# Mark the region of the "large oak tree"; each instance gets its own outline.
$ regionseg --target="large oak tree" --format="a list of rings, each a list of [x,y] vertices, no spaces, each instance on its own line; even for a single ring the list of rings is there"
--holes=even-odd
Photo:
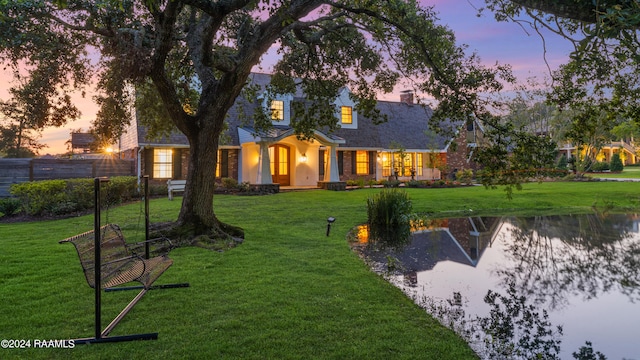
[[[186,188],[176,227],[193,236],[205,234],[211,237],[242,236],[242,230],[222,223],[215,217],[212,199],[219,138],[224,129],[225,116],[245,87],[250,73],[270,49],[278,50],[279,62],[275,65],[271,93],[285,93],[300,87],[314,104],[296,112],[291,122],[299,136],[309,138],[314,128],[337,126],[332,104],[341,87],[347,86],[352,90],[358,111],[383,122],[375,108],[376,95],[390,91],[404,79],[419,92],[431,95],[437,104],[434,119],[454,118],[462,121],[471,116],[488,116],[486,99],[478,95],[502,89],[497,74],[508,74],[507,68],[482,68],[474,55],[466,56],[464,47],[457,46],[452,31],[438,24],[435,11],[412,0],[373,1],[369,0],[284,0],[278,1],[226,0],[0,0],[0,60],[11,65],[16,72],[31,73],[50,67],[61,71],[49,78],[63,93],[90,83],[87,74],[96,73],[99,95],[95,98],[101,107],[95,126],[98,131],[112,137],[120,135],[130,118],[131,89],[135,87],[139,112],[161,133],[170,124],[185,134],[189,141],[190,149]],[[270,126],[258,120],[258,127]]]

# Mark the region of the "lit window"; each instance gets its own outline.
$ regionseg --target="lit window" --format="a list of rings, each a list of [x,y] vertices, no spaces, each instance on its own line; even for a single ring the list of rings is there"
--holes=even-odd
[[[369,172],[369,166],[368,155],[367,151],[357,151],[356,154],[356,174],[359,175],[367,175]]]
[[[352,111],[352,107],[348,106],[342,106],[341,109],[341,122],[344,124],[352,124],[353,122]]]
[[[423,154],[421,153],[416,153],[415,156],[416,159],[414,168],[415,168],[417,177],[418,176],[422,176],[423,174]]]
[[[382,176],[387,177],[392,175],[392,154],[388,152],[384,152],[383,154],[382,152],[382,167],[383,173],[382,171]]]
[[[278,100],[273,100],[271,103],[271,119],[274,120],[279,121],[283,121],[284,119],[284,101]]]
[[[154,178],[171,178],[173,173],[172,154],[172,149],[154,149],[153,175]]]
[[[218,179],[221,175],[220,176],[221,172],[221,150],[218,150],[217,156],[216,171],[216,175],[215,175]]]

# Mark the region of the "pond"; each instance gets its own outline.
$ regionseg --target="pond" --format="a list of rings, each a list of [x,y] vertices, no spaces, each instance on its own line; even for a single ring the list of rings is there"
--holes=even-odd
[[[382,248],[368,242],[367,227],[359,227],[357,239],[353,245],[372,267],[439,319],[465,337],[475,350],[485,358],[527,358],[503,355],[519,351],[523,354],[539,352],[548,354],[548,358],[573,359],[573,353],[592,354],[602,353],[608,359],[640,359],[640,215],[592,215],[522,217],[474,217],[429,220],[413,233],[411,242],[399,249]]]

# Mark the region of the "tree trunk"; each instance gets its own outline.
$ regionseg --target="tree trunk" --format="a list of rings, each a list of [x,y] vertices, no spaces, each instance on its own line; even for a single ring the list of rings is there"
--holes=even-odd
[[[190,149],[186,183],[181,210],[177,222],[177,227],[181,238],[193,238],[204,235],[214,240],[237,238],[243,238],[243,231],[239,228],[220,222],[214,214],[213,200],[215,185],[215,176],[220,132],[213,124],[217,121],[224,121],[216,119],[212,121],[206,121],[207,126],[202,126],[199,132],[189,139],[190,143]]]

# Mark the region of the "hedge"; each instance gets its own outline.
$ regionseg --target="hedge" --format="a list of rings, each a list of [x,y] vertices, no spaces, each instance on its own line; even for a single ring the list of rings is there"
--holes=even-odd
[[[49,180],[26,182],[12,185],[10,191],[20,202],[21,208],[26,214],[35,216],[46,215],[62,215],[86,210],[93,207],[94,199],[94,179],[67,179],[65,180]],[[108,182],[104,184],[101,192],[102,202],[107,205],[113,205],[139,198],[137,178],[132,176],[111,177]]]

